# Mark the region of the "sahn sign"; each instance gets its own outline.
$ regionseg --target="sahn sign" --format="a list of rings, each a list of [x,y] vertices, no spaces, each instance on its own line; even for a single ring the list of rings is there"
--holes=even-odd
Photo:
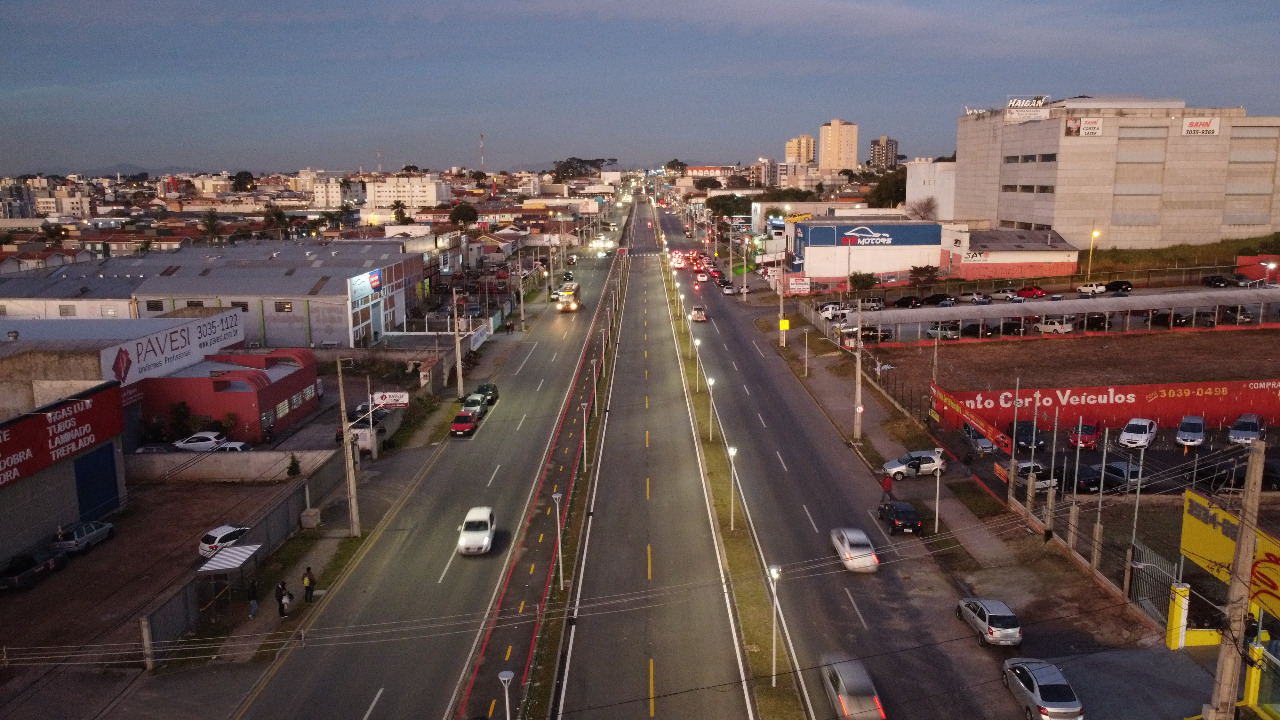
[[[1096,422],[1106,427],[1116,427],[1135,417],[1152,419],[1162,426],[1176,425],[1184,415],[1202,415],[1210,426],[1218,427],[1230,425],[1240,413],[1257,413],[1273,421],[1280,419],[1280,380],[1240,381],[1058,388],[1027,388],[990,391],[935,391],[935,409],[953,422],[962,419],[958,406],[978,415],[991,424],[1003,427],[1013,420],[1015,407],[1020,420],[1031,420],[1033,411],[1041,422],[1052,422],[1056,411],[1060,425],[1074,425],[1081,417],[1086,422]]]

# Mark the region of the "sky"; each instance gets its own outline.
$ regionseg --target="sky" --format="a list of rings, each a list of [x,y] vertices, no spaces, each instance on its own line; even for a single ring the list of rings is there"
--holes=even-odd
[[[835,118],[859,124],[860,159],[873,138],[888,133],[909,158],[948,155],[955,149],[956,121],[965,108],[1003,107],[1009,95],[1125,95],[1183,99],[1192,107],[1245,107],[1250,115],[1280,115],[1280,3],[1040,1],[652,0],[624,3],[565,0],[442,0],[145,2],[141,0],[6,0],[0,6],[0,174],[92,172],[122,164],[207,171],[396,170],[408,163],[435,170],[456,166],[480,167],[480,133],[484,133],[485,170],[544,169],[564,157],[617,158],[619,168],[653,167],[675,158],[691,164],[749,164],[761,156],[781,160],[785,141]]]

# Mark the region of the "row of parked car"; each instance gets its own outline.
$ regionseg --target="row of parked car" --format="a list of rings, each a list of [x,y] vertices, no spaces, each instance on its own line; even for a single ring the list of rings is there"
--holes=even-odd
[[[43,576],[64,568],[68,561],[68,556],[84,553],[115,536],[115,529],[113,523],[101,521],[86,521],[67,527],[59,527],[51,538],[10,559],[0,572],[0,589],[26,589],[35,585]]]
[[[490,407],[496,403],[499,397],[499,393],[496,383],[486,382],[478,387],[476,392],[465,398],[462,407],[453,420],[450,427],[450,434],[457,436],[469,436],[474,434],[487,414]]]

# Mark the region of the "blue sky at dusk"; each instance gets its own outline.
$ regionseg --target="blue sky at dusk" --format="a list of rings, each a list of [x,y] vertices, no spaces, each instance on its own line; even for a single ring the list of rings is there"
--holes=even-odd
[[[1280,115],[1280,3],[1128,2],[856,2],[840,0],[580,2],[576,0],[377,2],[143,2],[139,0],[10,0],[0,5],[0,173],[89,171],[126,162],[150,169],[178,166],[212,171],[376,168],[380,149],[383,168],[479,166],[478,134],[484,132],[487,169],[542,168],[563,157],[615,157],[623,168],[655,165],[676,157],[691,163],[747,164],[762,156],[781,159],[784,141],[837,117],[860,125],[860,158],[872,138],[887,133],[912,157],[950,154],[962,107],[998,107],[1008,95],[1134,95],[1181,98],[1194,107],[1246,107],[1250,115]]]

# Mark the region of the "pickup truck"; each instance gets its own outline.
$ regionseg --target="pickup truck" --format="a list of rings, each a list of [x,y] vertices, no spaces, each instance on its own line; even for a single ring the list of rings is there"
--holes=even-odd
[[[1034,325],[1035,330],[1043,334],[1063,334],[1072,332],[1074,326],[1059,319],[1047,319]]]
[[[46,546],[13,557],[0,573],[0,589],[25,589],[34,585],[41,576],[63,568],[67,563],[67,556],[66,552]]]

